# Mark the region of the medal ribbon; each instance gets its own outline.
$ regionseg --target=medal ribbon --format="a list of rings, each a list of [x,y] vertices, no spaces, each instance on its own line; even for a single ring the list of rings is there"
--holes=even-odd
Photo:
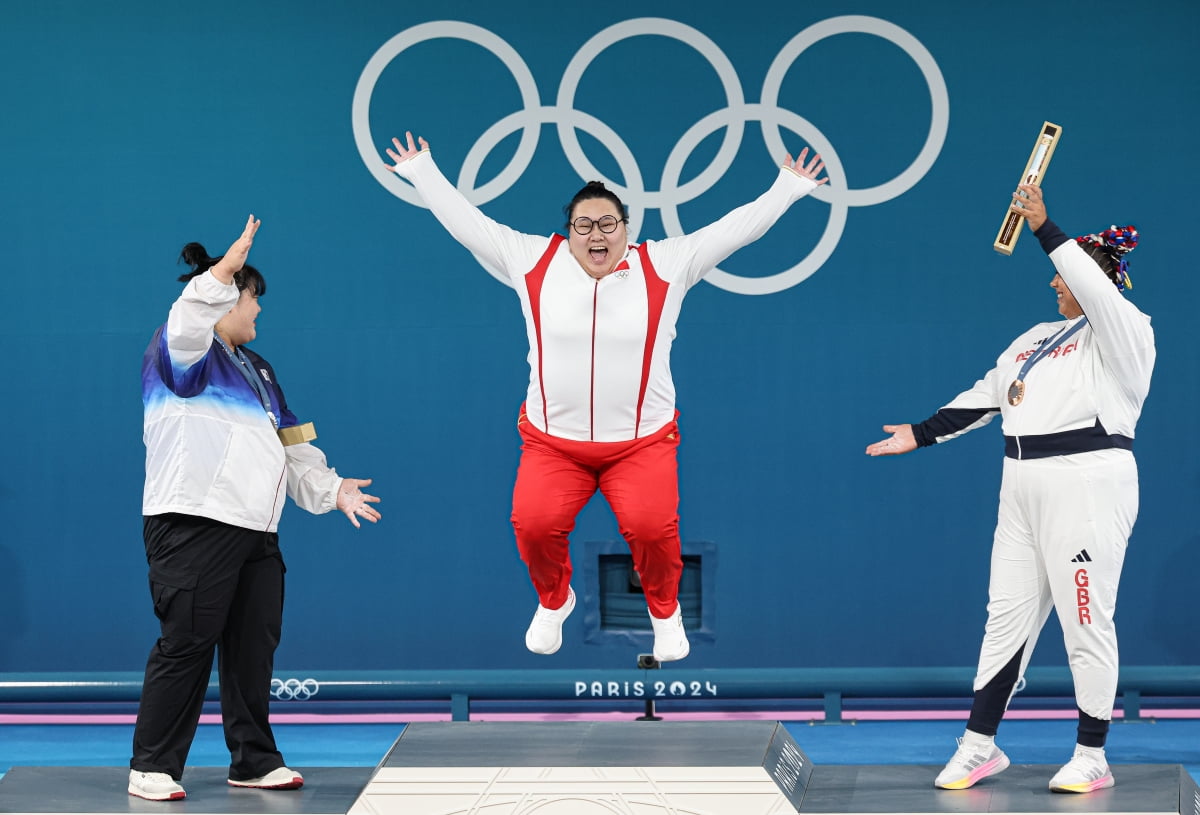
[[[278,428],[278,421],[272,410],[272,403],[269,391],[241,348],[234,349],[227,345],[221,337],[214,332],[214,338],[226,352],[237,364],[236,366],[256,393],[273,425]]]
[[[1066,327],[1042,344],[1038,350],[1025,361],[1016,379],[1017,382],[1024,382],[1029,371],[1034,365],[1053,351],[1059,344],[1063,343],[1087,323],[1087,317],[1083,316],[1079,321],[1072,326]]]

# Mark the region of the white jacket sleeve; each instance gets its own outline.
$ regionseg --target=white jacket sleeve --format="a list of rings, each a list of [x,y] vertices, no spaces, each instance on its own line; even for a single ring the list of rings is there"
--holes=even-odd
[[[763,236],[794,202],[807,195],[818,186],[815,182],[785,167],[781,167],[778,176],[770,188],[756,199],[733,210],[715,222],[689,234],[650,243],[648,249],[656,267],[690,287],[721,262],[738,250]],[[676,272],[682,265],[682,273],[677,277]]]
[[[298,506],[312,514],[324,514],[336,508],[337,493],[342,479],[335,470],[327,465],[325,454],[311,443],[301,443],[285,447],[287,482],[287,493]]]
[[[1120,292],[1086,252],[1074,241],[1067,241],[1052,251],[1048,256],[1087,316],[1092,332],[1100,348],[1104,366],[1112,372],[1114,380],[1139,407],[1147,395],[1156,356],[1154,336],[1149,317],[1141,311]]]
[[[494,276],[506,281],[515,279],[529,270],[545,250],[547,238],[521,233],[493,220],[468,201],[445,177],[435,163],[430,153],[426,150],[399,165],[398,174],[412,183],[432,213],[452,237],[470,251],[477,261]]]
[[[212,343],[214,326],[236,305],[240,294],[235,284],[221,284],[210,272],[206,271],[190,280],[171,308],[166,325],[167,344],[173,364],[181,368],[188,368],[206,355]]]

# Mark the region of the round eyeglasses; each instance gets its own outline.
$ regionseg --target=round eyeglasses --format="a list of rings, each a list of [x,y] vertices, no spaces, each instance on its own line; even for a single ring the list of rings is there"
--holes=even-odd
[[[608,234],[615,231],[619,223],[625,222],[626,219],[619,219],[611,215],[605,215],[598,219],[594,220],[584,216],[578,217],[571,222],[571,226],[577,234],[588,236],[592,231],[594,227],[598,227],[602,233]]]

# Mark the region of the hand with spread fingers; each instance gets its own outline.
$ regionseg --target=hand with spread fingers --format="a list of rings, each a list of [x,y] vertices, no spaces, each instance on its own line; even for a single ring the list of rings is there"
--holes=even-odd
[[[420,153],[429,150],[429,143],[422,137],[418,137],[415,144],[412,132],[406,132],[407,146],[398,138],[393,138],[392,141],[395,149],[386,148],[386,153],[395,162],[395,166],[388,168],[393,171],[397,170],[400,164],[411,159]]]
[[[794,161],[788,153],[783,166],[799,175],[812,181],[818,185],[827,183],[828,177],[818,178],[825,166],[819,154],[814,154],[811,160],[807,159],[809,148],[805,146]]]
[[[338,491],[337,498],[337,508],[344,513],[353,525],[357,528],[361,526],[358,520],[359,516],[373,523],[377,522],[381,518],[381,514],[373,507],[368,505],[372,503],[379,503],[381,499],[375,496],[363,493],[360,488],[368,486],[372,483],[372,479],[363,480],[350,478],[344,478]]]

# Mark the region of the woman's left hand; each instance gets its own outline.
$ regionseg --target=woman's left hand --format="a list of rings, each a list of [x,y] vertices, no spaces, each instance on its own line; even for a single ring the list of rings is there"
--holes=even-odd
[[[824,169],[824,163],[818,154],[814,154],[811,160],[807,159],[809,148],[805,147],[794,162],[791,155],[787,154],[784,166],[801,176],[813,181],[818,185],[828,182],[828,177],[818,179],[817,177]]]
[[[429,145],[424,138],[418,137],[415,143],[411,131],[406,131],[407,146],[398,138],[393,138],[392,142],[395,149],[386,148],[386,153],[396,164],[389,169],[396,173],[402,163],[411,159],[421,152],[429,150]]]
[[[342,511],[356,528],[360,528],[359,516],[375,524],[382,515],[373,507],[369,506],[370,503],[379,503],[381,499],[377,497],[361,492],[360,487],[369,486],[372,482],[371,478],[363,480],[350,478],[344,478],[339,486],[336,502],[337,508]]]
[[[1044,224],[1048,217],[1041,188],[1035,184],[1020,184],[1017,191],[1013,195],[1013,200],[1009,211],[1025,217],[1031,231],[1036,231]]]

